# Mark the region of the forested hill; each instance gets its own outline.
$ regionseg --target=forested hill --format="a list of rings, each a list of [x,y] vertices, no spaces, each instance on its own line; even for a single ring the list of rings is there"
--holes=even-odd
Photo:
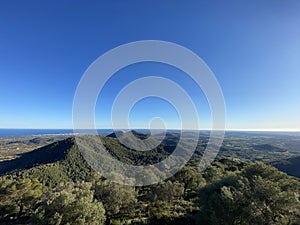
[[[52,186],[56,185],[63,181],[68,181],[89,180],[92,169],[83,158],[79,150],[74,137],[71,137],[64,140],[55,142],[32,151],[21,154],[18,158],[0,162],[0,175],[11,173],[16,174],[22,174],[22,176],[38,178],[42,183]],[[163,160],[172,152],[176,145],[177,141],[177,137],[173,136],[169,138],[156,148],[150,151],[137,151],[129,148],[120,143],[114,133],[105,137],[101,137],[101,140],[107,151],[115,158],[126,163],[137,165],[147,165],[156,163]],[[136,132],[133,134],[139,138],[146,138],[146,135]],[[90,137],[88,136],[84,139],[88,141]],[[132,141],[128,139],[127,141]]]
[[[172,177],[158,184],[141,187],[124,186],[111,182],[92,170],[80,154],[74,138],[68,138],[24,154],[16,159],[0,163],[1,174],[0,181],[0,224],[10,225],[14,224],[25,225],[65,225],[69,224],[80,225],[128,224],[137,225],[165,224],[169,225],[248,225],[252,224],[293,225],[300,224],[300,205],[299,201],[300,185],[299,180],[279,171],[275,168],[262,163],[253,163],[234,158],[226,158],[218,159],[204,171],[200,171],[197,165],[200,155],[196,154],[188,165]],[[168,135],[161,145],[151,151],[141,152],[127,148],[120,143],[113,133],[107,137],[101,137],[103,144],[114,157],[127,163],[138,165],[148,164],[161,160],[170,154],[176,145],[177,135]],[[139,137],[139,132],[133,134]]]
[[[28,152],[21,154],[18,158],[11,160],[0,162],[0,174],[2,174],[16,170],[21,170],[26,169],[42,164],[52,163],[63,160],[65,159],[67,155],[71,148],[75,147],[74,144],[74,138],[69,138],[64,140],[56,142],[53,143],[37,149],[30,152]]]
[[[300,178],[300,156],[296,157],[294,157],[278,161],[272,163],[272,165],[280,170],[285,172],[290,175],[293,176]]]
[[[75,142],[75,137],[71,137],[64,140],[58,141],[32,151],[21,154],[15,159],[0,162],[0,175],[15,171],[27,169],[48,164],[67,164],[63,162],[72,159],[80,165],[90,169],[82,157]],[[161,144],[151,151],[138,151],[129,148],[118,141],[116,133],[111,133],[105,137],[101,137],[102,142],[111,155],[117,159],[126,163],[137,165],[144,165],[153,164],[163,160],[170,155],[175,148],[178,142],[179,134],[175,132],[173,133],[167,133]],[[270,161],[271,165],[293,176],[300,178],[300,157],[292,157],[290,158]],[[231,157],[237,152],[236,149],[231,150],[226,146],[227,151],[222,147],[218,158]],[[195,153],[194,159],[201,155],[201,150],[206,144],[206,135],[205,137],[200,138],[198,148]],[[134,131],[131,131],[135,137],[142,140],[148,138],[147,134]],[[134,141],[127,137],[126,133],[126,132],[119,131],[119,136],[126,137],[126,141],[135,144]],[[244,161],[243,154],[248,157],[244,159],[250,158],[242,150],[238,157]],[[262,148],[266,146],[266,144],[262,145],[258,145]],[[268,147],[266,149],[260,151],[268,151]],[[257,150],[254,151],[256,155]],[[273,150],[272,152],[268,154],[273,154]]]

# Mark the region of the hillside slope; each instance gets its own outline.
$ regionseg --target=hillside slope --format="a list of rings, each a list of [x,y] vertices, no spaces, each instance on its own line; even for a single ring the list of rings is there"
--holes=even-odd
[[[4,161],[0,163],[0,175],[6,173],[16,170],[28,169],[29,168],[42,164],[44,164],[56,162],[65,159],[69,149],[74,145],[74,141],[73,138],[69,138],[64,140],[56,142],[53,143],[29,152],[21,154],[18,158],[14,159],[15,160]]]
[[[92,171],[90,167],[83,158],[80,153],[75,142],[75,138],[67,138],[67,139],[60,141],[54,143],[21,155],[17,159],[6,161],[0,163],[0,175],[6,174],[10,174],[13,176],[19,176],[33,178],[37,178],[39,181],[48,186],[53,186],[63,182],[69,181],[73,181],[88,180],[91,175],[92,175]]]
[[[273,166],[282,171],[287,173],[289,175],[294,176],[300,178],[300,156],[296,156],[298,157],[293,157],[288,159],[277,161],[271,164]]]

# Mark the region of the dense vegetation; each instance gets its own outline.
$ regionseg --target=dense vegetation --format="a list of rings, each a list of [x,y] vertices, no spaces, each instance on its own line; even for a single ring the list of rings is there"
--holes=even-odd
[[[220,158],[216,161],[204,172],[199,172],[197,165],[198,157],[197,153],[188,165],[170,179],[155,185],[140,187],[134,187],[121,185],[111,182],[92,170],[83,159],[73,139],[69,138],[55,143],[26,154],[15,162],[11,161],[10,165],[1,163],[0,168],[4,174],[0,179],[0,224],[54,224],[58,225],[71,224],[188,224],[230,224],[234,225],[263,224],[300,224],[300,205],[299,201],[300,185],[299,180],[261,162],[254,163],[232,158]],[[155,150],[143,154],[130,151],[120,144],[113,136],[104,138],[105,144],[115,156],[129,163],[136,164],[151,163],[167,156],[172,150],[171,146],[175,143],[172,138]]]

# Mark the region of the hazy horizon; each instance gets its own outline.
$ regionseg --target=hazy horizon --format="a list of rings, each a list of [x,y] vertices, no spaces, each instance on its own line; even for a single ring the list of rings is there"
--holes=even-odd
[[[242,131],[248,132],[246,131],[263,132],[300,132],[300,129],[275,129],[226,129],[223,131],[239,131],[244,132]],[[17,128],[0,128],[0,130],[71,130],[73,131],[75,129],[71,128],[26,128],[19,128],[15,127]],[[151,130],[148,128],[139,128],[136,127],[132,128],[114,128],[116,129],[110,128],[96,128],[96,130],[141,130]],[[211,131],[211,129],[205,129],[205,128],[197,130],[193,129],[182,129],[178,128],[166,129],[160,128],[156,128],[152,130],[167,130],[173,131],[171,130],[178,131],[182,130],[193,131]],[[91,130],[93,129],[84,128],[82,129],[78,129],[81,130]],[[215,129],[213,130],[218,130],[216,129]]]

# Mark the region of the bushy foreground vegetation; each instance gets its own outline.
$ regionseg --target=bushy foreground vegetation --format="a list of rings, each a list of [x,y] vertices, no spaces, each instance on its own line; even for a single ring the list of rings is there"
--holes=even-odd
[[[91,170],[82,158],[76,146],[71,144],[73,140],[69,139],[64,142],[60,142],[58,146],[66,153],[62,160],[8,173],[0,178],[0,224],[38,224],[73,225],[127,224],[220,224],[229,225],[268,224],[273,225],[300,224],[299,212],[300,208],[299,200],[300,186],[299,180],[262,163],[251,163],[238,160],[220,159],[203,172],[199,171],[195,163],[191,163],[170,179],[155,185],[140,187],[135,187],[120,185],[105,179],[99,174]],[[132,155],[125,160],[130,160]]]

